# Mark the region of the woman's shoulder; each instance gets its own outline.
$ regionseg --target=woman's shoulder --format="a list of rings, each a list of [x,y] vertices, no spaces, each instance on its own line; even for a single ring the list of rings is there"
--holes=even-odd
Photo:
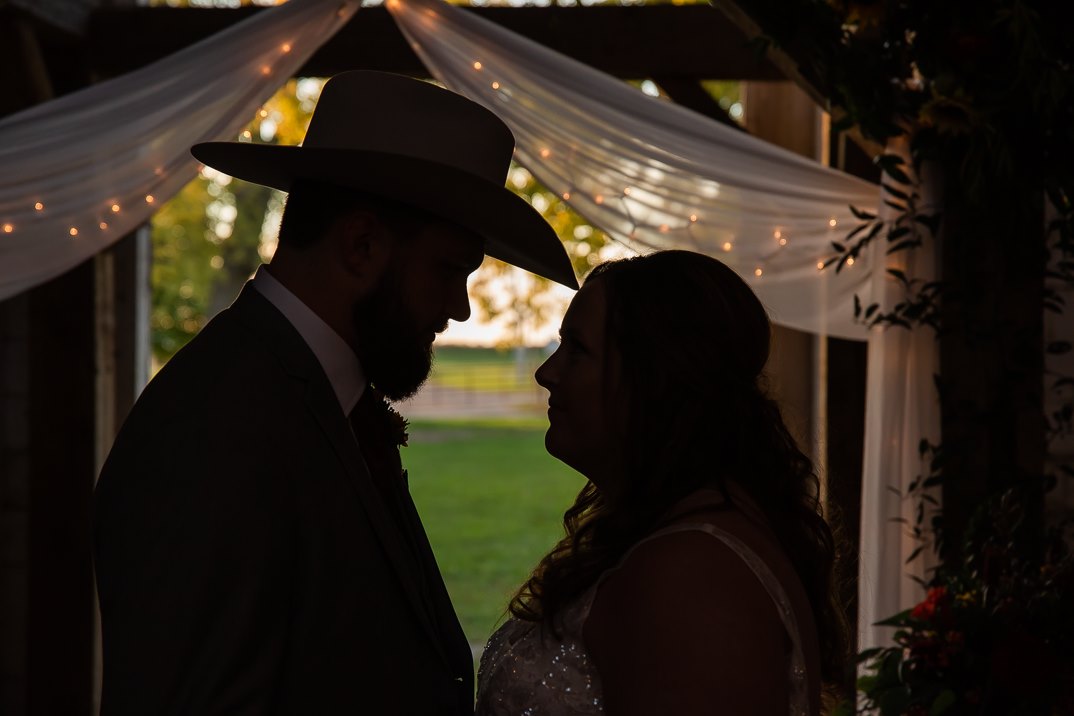
[[[744,554],[753,552],[731,532],[707,521],[677,521],[666,525],[635,545],[615,569],[606,574],[599,584],[593,610],[614,613],[619,617],[642,614],[670,625],[683,620],[689,622],[701,618],[713,628],[726,614],[755,623],[767,622],[779,628],[780,618],[775,604],[769,597],[765,584],[756,577],[757,559],[744,559]],[[692,513],[683,519],[697,520],[700,514]]]

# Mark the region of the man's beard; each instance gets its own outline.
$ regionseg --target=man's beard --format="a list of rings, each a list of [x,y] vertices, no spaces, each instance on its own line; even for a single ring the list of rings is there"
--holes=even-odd
[[[415,318],[405,304],[397,270],[388,270],[370,296],[352,306],[352,320],[358,343],[358,356],[367,379],[391,401],[403,400],[415,394],[428,377],[432,363],[432,346],[428,339],[429,330],[417,326]]]

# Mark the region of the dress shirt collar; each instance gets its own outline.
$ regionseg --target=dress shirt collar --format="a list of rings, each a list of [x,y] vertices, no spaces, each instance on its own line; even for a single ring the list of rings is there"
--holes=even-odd
[[[327,376],[345,415],[349,415],[363,393],[367,383],[362,367],[352,348],[329,325],[261,265],[252,280],[253,286],[282,313],[295,328],[316,356]]]

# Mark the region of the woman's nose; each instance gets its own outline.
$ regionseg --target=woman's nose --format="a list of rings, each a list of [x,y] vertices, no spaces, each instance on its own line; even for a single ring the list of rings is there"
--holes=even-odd
[[[555,364],[557,361],[558,347],[555,352],[545,360],[535,373],[536,382],[542,387],[550,390],[555,381]]]

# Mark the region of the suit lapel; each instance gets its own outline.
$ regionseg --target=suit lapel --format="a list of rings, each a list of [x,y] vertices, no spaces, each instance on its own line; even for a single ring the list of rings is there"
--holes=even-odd
[[[307,406],[342,464],[362,506],[387,555],[417,618],[427,632],[438,653],[453,672],[457,669],[446,653],[441,634],[437,630],[432,616],[434,607],[424,598],[418,571],[421,567],[404,541],[405,537],[389,517],[389,512],[373,482],[354,436],[320,363],[297,331],[283,315],[252,286],[247,285],[230,309],[241,320],[267,338],[269,347],[289,374],[305,382]]]
[[[472,654],[467,640],[451,602],[433,552],[408,489],[403,489],[404,509],[411,524],[430,593],[437,622],[446,646],[455,662],[452,673],[458,673],[466,677],[472,675]],[[472,682],[468,678],[470,690],[472,691]]]

